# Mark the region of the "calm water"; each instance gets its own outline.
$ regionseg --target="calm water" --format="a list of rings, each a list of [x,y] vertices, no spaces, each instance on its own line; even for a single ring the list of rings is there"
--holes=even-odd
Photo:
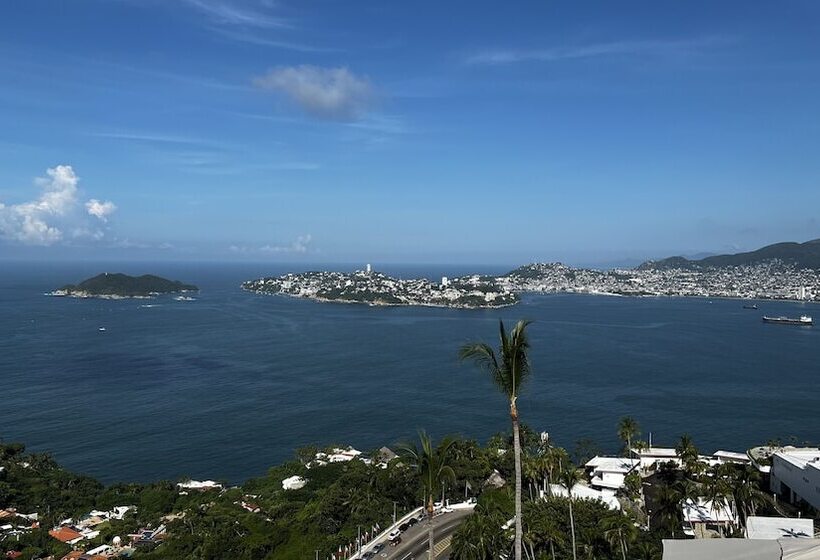
[[[760,311],[743,310],[739,301],[558,295],[527,297],[521,305],[499,311],[360,307],[248,294],[238,288],[242,280],[291,270],[278,265],[41,265],[0,263],[0,438],[23,442],[33,449],[51,451],[62,464],[106,481],[175,478],[185,475],[238,481],[264,473],[267,467],[292,456],[294,448],[308,444],[348,443],[365,450],[410,438],[422,427],[434,434],[459,433],[483,440],[508,426],[505,403],[485,377],[455,359],[458,345],[475,338],[494,343],[498,319],[531,318],[532,356],[535,374],[519,403],[523,420],[571,448],[578,438],[591,437],[606,449],[616,449],[615,426],[621,415],[634,415],[657,444],[669,444],[686,430],[706,452],[720,448],[739,449],[777,437],[817,440],[820,433],[820,327],[802,328],[761,324],[760,314],[820,314],[820,308],[792,303],[760,303]],[[105,270],[157,274],[195,283],[203,289],[195,302],[177,302],[170,299],[113,301],[48,298],[41,293]],[[406,276],[456,274],[465,270],[392,267],[386,271]]]

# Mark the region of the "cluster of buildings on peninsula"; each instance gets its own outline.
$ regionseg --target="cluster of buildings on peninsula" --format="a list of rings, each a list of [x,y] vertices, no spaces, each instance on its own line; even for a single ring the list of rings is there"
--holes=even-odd
[[[533,263],[518,268],[503,276],[470,275],[451,279],[444,276],[438,283],[425,279],[398,279],[372,270],[369,264],[365,270],[349,273],[321,271],[289,274],[244,282],[242,286],[245,290],[267,294],[280,294],[317,300],[376,305],[409,305],[472,308],[501,307],[518,303],[520,293],[574,293],[634,296],[723,297],[733,298],[820,301],[820,270],[797,267],[777,259],[749,265],[700,268],[679,268],[643,266],[633,269],[602,270],[571,267],[560,263]]]

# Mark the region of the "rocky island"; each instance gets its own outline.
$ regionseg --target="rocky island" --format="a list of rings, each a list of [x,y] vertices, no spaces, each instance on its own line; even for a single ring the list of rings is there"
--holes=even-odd
[[[517,303],[518,295],[501,287],[493,277],[477,275],[450,279],[444,277],[439,284],[425,279],[403,279],[393,278],[381,273],[365,270],[351,273],[335,272],[309,272],[264,278],[244,282],[241,287],[248,291],[265,294],[279,294],[328,302],[351,303],[388,306],[421,306],[463,308],[497,308]]]
[[[144,275],[135,277],[120,273],[103,273],[83,281],[76,285],[70,284],[53,291],[49,295],[64,297],[117,299],[134,298],[149,298],[163,294],[174,294],[198,291],[198,287],[178,281],[174,281],[153,275]]]

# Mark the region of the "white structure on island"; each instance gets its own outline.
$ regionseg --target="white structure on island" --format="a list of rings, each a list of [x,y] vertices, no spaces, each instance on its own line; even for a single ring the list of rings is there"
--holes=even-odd
[[[820,509],[820,448],[797,448],[788,446],[777,451],[771,456],[772,463],[770,474],[770,487],[772,491],[784,497],[791,503],[803,501],[809,504],[816,509]]]
[[[295,475],[282,480],[282,486],[284,490],[297,490],[303,488],[307,484],[307,480],[305,478]]]
[[[602,502],[613,510],[621,510],[621,504],[615,496],[615,491],[607,489],[602,490],[598,490],[582,484],[576,484],[572,489],[571,494],[574,499],[584,499],[597,500]],[[569,495],[565,486],[557,484],[551,484],[550,489],[553,496],[568,497]]]
[[[809,539],[814,538],[814,521],[810,518],[790,518],[755,516],[749,516],[746,521],[746,525],[745,534],[747,539],[764,539],[769,540],[785,538],[798,538]]]
[[[640,466],[642,460],[633,458],[612,457],[596,456],[585,464],[590,476],[590,485],[597,489],[606,489],[617,490],[624,487],[625,479],[626,475],[633,471]]]
[[[180,489],[187,490],[191,490],[204,491],[209,490],[222,489],[222,484],[211,480],[200,481],[192,480],[188,480],[188,481],[177,483],[177,485]]]

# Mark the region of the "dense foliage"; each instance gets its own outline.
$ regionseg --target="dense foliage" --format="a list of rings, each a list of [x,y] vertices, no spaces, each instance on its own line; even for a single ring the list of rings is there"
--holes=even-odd
[[[103,273],[85,280],[76,285],[64,285],[61,290],[71,293],[79,292],[94,295],[111,295],[124,297],[145,296],[156,293],[174,293],[199,290],[196,286],[166,279],[153,275],[144,275],[135,277],[119,273]]]

